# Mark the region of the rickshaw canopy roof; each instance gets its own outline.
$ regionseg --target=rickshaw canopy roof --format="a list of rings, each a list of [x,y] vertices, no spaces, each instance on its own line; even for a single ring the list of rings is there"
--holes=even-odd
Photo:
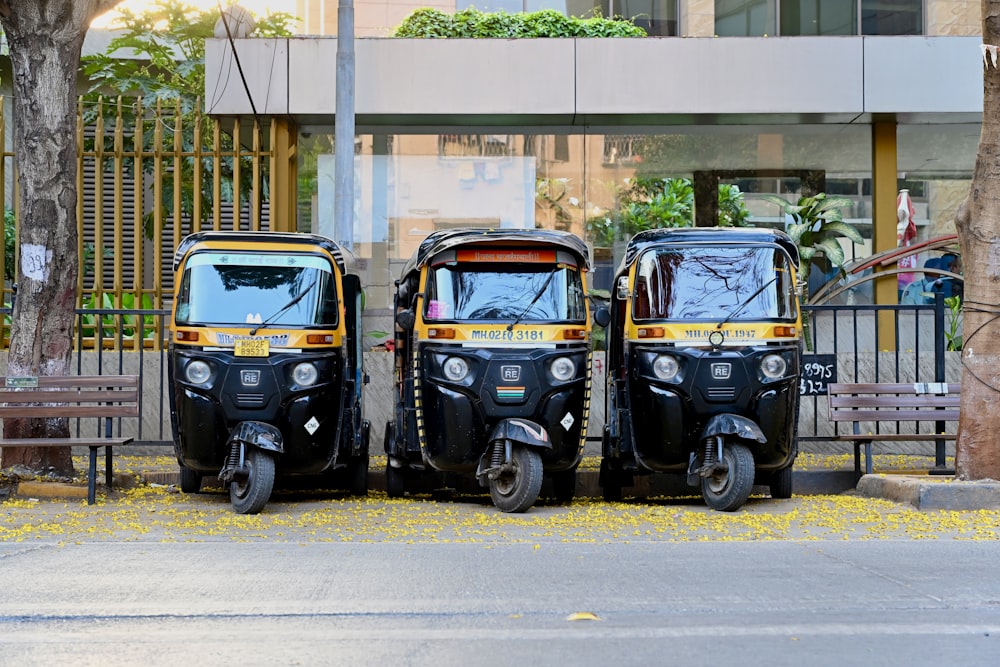
[[[522,246],[536,244],[548,244],[568,251],[578,258],[583,268],[588,271],[592,269],[589,250],[581,238],[569,232],[540,229],[453,229],[433,232],[427,236],[404,266],[402,273],[404,279],[412,272],[419,271],[432,258],[442,252],[458,247],[489,243],[507,243],[513,246]]]
[[[181,241],[174,255],[173,270],[177,270],[185,256],[197,245],[204,242],[219,243],[247,243],[299,245],[313,245],[326,251],[331,255],[341,274],[353,273],[354,258],[350,251],[345,249],[329,238],[315,234],[288,232],[206,231],[190,234]]]
[[[797,246],[788,234],[783,231],[765,228],[697,227],[693,228],[673,228],[646,230],[635,235],[627,245],[624,256],[616,272],[616,276],[627,272],[629,266],[648,248],[666,244],[718,245],[776,245],[788,254],[797,269],[799,262],[799,254]]]

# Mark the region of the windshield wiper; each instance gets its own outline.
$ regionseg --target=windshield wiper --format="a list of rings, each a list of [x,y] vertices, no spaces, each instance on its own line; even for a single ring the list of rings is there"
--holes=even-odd
[[[716,328],[720,329],[740,312],[769,286],[776,282],[777,276],[774,277],[774,278],[760,286],[753,294],[743,301],[726,316],[722,321],[718,323]]]
[[[312,282],[300,292],[296,295],[286,304],[279,310],[259,325],[253,328],[249,331],[249,335],[253,336],[261,329],[269,325],[304,298],[307,293],[316,285],[317,279],[314,278]]]
[[[506,330],[511,331],[530,310],[545,292],[552,279],[559,269],[557,268],[551,271],[531,301],[523,311],[516,317],[514,321],[509,324]]]

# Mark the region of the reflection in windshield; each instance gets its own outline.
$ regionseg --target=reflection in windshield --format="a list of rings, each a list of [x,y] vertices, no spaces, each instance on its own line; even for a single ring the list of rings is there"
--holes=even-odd
[[[731,317],[731,321],[742,321],[768,319],[794,319],[796,315],[794,286],[786,255],[772,247],[734,246],[725,247],[672,246],[652,249],[643,254],[637,266],[633,317],[637,319],[703,319],[717,322]]]
[[[338,311],[335,284],[329,263],[321,257],[286,255],[239,255],[220,253],[204,253],[193,256],[187,263],[181,281],[176,312],[176,324],[236,325],[261,324],[283,308],[298,295],[305,293],[299,301],[273,319],[271,325],[288,326],[336,325]]]
[[[547,264],[508,265],[510,270],[498,271],[495,265],[468,263],[453,263],[435,267],[428,279],[425,317],[429,320],[513,321],[523,313],[522,321],[580,321],[586,318],[586,308],[579,271],[574,268]],[[532,303],[539,291],[542,295]]]

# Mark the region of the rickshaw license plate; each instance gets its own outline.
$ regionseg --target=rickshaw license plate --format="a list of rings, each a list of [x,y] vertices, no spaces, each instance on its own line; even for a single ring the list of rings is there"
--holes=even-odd
[[[235,339],[234,352],[235,356],[240,357],[267,357],[269,354],[269,339],[265,338],[245,338],[245,339]]]

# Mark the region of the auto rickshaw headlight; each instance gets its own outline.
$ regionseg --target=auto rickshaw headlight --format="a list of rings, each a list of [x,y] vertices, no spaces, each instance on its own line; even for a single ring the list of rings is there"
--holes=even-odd
[[[673,380],[679,372],[680,368],[679,364],[675,357],[668,355],[658,355],[654,361],[652,367],[654,375],[659,379],[667,381]]]
[[[208,363],[200,360],[192,360],[185,368],[185,377],[189,383],[200,385],[206,384],[211,379],[211,368]]]
[[[469,374],[469,367],[466,361],[459,357],[448,357],[443,364],[443,371],[445,376],[449,381],[456,382],[462,381]]]
[[[307,362],[303,362],[296,365],[293,370],[292,374],[293,380],[297,385],[305,387],[314,385],[318,379],[318,371],[315,365]]]
[[[558,381],[563,382],[570,380],[576,375],[576,368],[574,362],[569,357],[558,357],[549,365],[549,370],[553,378]]]
[[[775,354],[768,354],[761,359],[760,366],[761,371],[766,378],[771,379],[777,379],[783,377],[787,370],[787,363],[781,355]]]

